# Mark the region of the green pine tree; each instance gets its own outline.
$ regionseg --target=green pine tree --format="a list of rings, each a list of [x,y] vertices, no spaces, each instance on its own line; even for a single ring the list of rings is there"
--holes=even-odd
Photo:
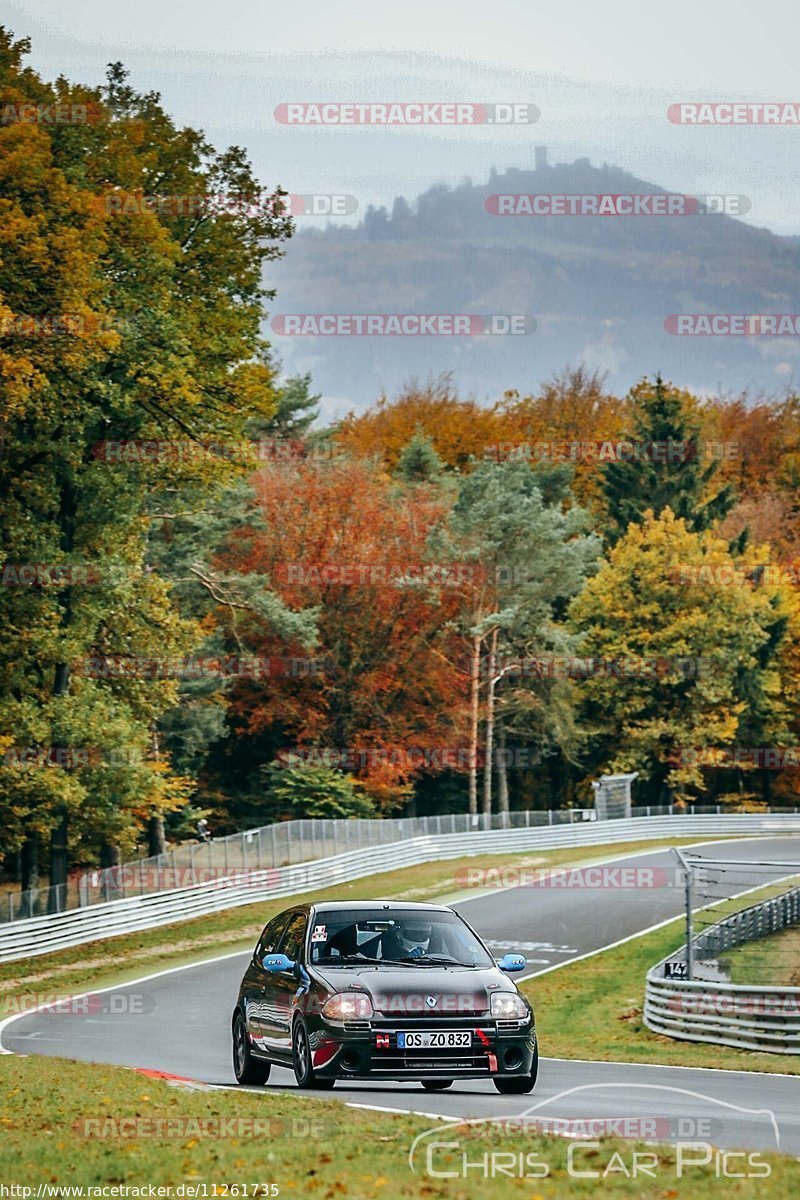
[[[688,411],[684,397],[657,375],[654,385],[644,381],[633,390],[634,412],[633,428],[628,439],[635,447],[631,459],[607,462],[604,466],[602,489],[605,498],[607,539],[612,545],[625,535],[630,524],[639,524],[648,509],[658,516],[668,508],[693,531],[701,532],[710,528],[730,511],[737,497],[731,484],[715,488],[714,479],[719,463],[715,460],[705,463],[699,441],[699,426]]]
[[[399,478],[408,483],[434,482],[441,476],[443,465],[430,438],[426,434],[419,424],[413,436],[401,451],[397,465],[396,474]]]

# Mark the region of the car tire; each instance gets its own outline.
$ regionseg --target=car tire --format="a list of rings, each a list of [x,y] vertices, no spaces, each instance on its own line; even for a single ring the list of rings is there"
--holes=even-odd
[[[422,1087],[427,1091],[442,1091],[452,1086],[454,1079],[431,1079],[421,1081]]]
[[[502,1094],[518,1095],[530,1093],[536,1084],[538,1073],[539,1058],[538,1039],[534,1051],[530,1074],[512,1077],[501,1077],[493,1080],[496,1089]]]
[[[254,1057],[251,1052],[244,1019],[241,1011],[237,1010],[234,1017],[232,1029],[233,1039],[233,1060],[234,1072],[237,1082],[241,1085],[264,1085],[270,1076],[271,1064]]]
[[[292,1057],[295,1076],[298,1087],[304,1089],[330,1090],[335,1085],[335,1079],[328,1077],[324,1078],[317,1076],[313,1068],[311,1057],[311,1050],[307,1031],[302,1019],[297,1019],[294,1024],[292,1036]]]

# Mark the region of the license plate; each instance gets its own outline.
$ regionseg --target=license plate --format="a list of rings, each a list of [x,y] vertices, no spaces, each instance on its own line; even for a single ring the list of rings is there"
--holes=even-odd
[[[472,1035],[470,1031],[461,1031],[446,1030],[442,1031],[401,1031],[397,1033],[397,1045],[399,1049],[434,1048],[459,1048],[470,1047],[472,1043]]]

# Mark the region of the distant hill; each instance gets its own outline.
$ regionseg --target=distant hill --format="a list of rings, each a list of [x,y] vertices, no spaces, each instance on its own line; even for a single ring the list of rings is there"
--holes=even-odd
[[[800,338],[675,337],[664,331],[664,319],[675,312],[800,313],[800,239],[779,236],[727,216],[497,216],[486,210],[492,195],[665,195],[664,189],[607,164],[595,168],[587,158],[551,166],[540,149],[535,170],[492,171],[486,182],[432,187],[411,203],[399,197],[390,210],[370,208],[356,227],[334,226],[296,234],[282,263],[270,266],[269,281],[279,289],[272,313],[424,313],[531,314],[538,326],[531,336],[462,338],[426,337],[270,337],[288,369],[310,369],[332,408],[370,404],[382,388],[392,392],[410,377],[452,369],[461,388],[491,400],[510,387],[528,391],[556,369],[582,361],[609,372],[612,385],[625,389],[641,375],[658,370],[686,386],[702,390],[777,392],[787,385],[799,360]]]

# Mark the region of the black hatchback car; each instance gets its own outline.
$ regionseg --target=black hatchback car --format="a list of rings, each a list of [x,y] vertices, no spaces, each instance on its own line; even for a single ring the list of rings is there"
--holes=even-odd
[[[491,1078],[499,1092],[520,1094],[532,1091],[538,1071],[538,1050],[532,1009],[505,973],[523,970],[525,957],[509,953],[497,962],[471,927],[456,911],[444,906],[374,901],[297,905],[274,918],[263,930],[241,984],[232,1022],[234,1071],[239,1084],[265,1084],[273,1064],[292,1067],[301,1088],[331,1088],[337,1079],[419,1081],[428,1091],[448,1088],[456,1078]]]

